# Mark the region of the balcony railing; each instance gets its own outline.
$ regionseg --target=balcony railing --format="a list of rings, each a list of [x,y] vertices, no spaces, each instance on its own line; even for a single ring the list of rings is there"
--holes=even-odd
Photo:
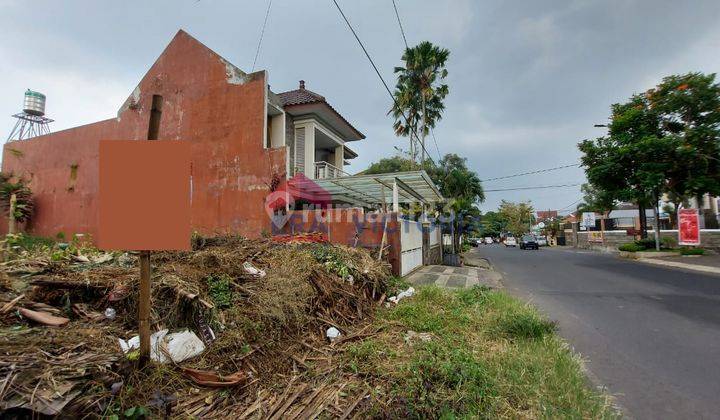
[[[350,175],[341,169],[329,163],[324,161],[315,162],[315,179],[324,179],[344,177]]]

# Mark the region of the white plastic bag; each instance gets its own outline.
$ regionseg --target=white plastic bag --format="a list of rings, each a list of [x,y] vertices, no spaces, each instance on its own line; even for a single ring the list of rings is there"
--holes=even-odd
[[[165,354],[169,355],[173,362],[178,363],[182,361],[196,356],[202,353],[205,349],[205,345],[197,336],[194,332],[187,330],[175,333],[169,334],[167,328],[152,334],[150,338],[150,356],[151,360],[166,364],[169,360]],[[125,353],[140,347],[140,341],[139,336],[135,336],[126,341],[118,338],[121,349]]]
[[[243,262],[243,267],[248,274],[261,278],[265,277],[266,273],[264,270],[256,268],[249,262]]]
[[[336,328],[335,327],[331,327],[327,329],[326,333],[326,337],[332,342],[341,336],[341,335],[340,331]]]
[[[413,296],[415,292],[415,290],[413,287],[409,287],[407,290],[400,292],[397,296],[393,296],[389,298],[388,297],[388,301],[394,303],[398,303],[401,299]]]

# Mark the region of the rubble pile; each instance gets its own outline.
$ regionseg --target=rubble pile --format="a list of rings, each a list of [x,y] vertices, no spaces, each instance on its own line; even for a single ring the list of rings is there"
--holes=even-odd
[[[376,260],[365,250],[306,240],[252,240],[231,236],[193,239],[193,251],[152,253],[152,301],[153,363],[142,369],[138,367],[137,332],[137,308],[139,273],[136,255],[129,253],[106,253],[81,244],[46,244],[28,249],[10,245],[0,269],[0,409],[10,413],[91,417],[156,415],[222,417],[307,417],[323,413],[334,418],[349,415],[367,391],[357,379],[345,378],[335,359],[345,344],[371,334],[371,311],[385,300],[390,274],[387,264]]]

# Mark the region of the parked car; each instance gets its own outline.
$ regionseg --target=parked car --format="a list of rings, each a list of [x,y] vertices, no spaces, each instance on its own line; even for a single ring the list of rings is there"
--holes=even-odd
[[[472,246],[475,247],[479,246],[480,243],[482,243],[482,239],[480,238],[468,238],[467,242]]]
[[[545,236],[536,236],[536,240],[538,244],[538,246],[547,246],[548,244],[547,237]]]
[[[490,237],[485,237],[485,244],[493,244],[493,239]]]
[[[521,238],[520,245],[520,249],[531,249],[538,250],[539,246],[535,236],[531,235],[525,235]]]
[[[517,243],[516,238],[512,237],[513,236],[508,236],[507,238],[506,236],[504,243],[506,247],[510,246],[515,247],[517,246]]]

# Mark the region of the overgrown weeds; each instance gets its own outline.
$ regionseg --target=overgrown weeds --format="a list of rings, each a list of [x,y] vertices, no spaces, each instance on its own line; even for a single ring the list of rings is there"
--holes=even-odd
[[[535,310],[504,293],[479,287],[458,291],[448,291],[433,286],[421,288],[413,298],[404,300],[395,307],[381,311],[375,327],[382,332],[369,339],[352,344],[343,358],[345,369],[364,378],[373,387],[376,400],[383,403],[365,406],[366,415],[416,418],[459,417],[502,418],[612,418],[617,416],[607,397],[589,387],[581,370],[580,361],[554,333],[554,324],[542,318]]]

